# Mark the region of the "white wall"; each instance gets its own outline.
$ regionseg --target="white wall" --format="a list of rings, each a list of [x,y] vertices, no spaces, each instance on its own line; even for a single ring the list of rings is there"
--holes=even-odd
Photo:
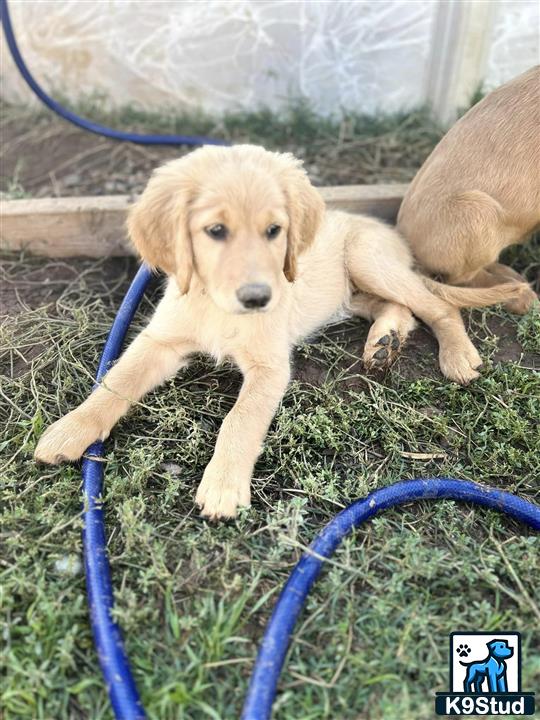
[[[346,108],[369,113],[414,107],[425,101],[428,82],[431,36],[437,5],[436,0],[356,0],[348,2],[304,0],[185,0],[99,0],[9,0],[12,19],[20,47],[30,69],[47,90],[64,92],[70,99],[99,89],[117,104],[134,102],[150,110],[168,105],[176,108],[199,107],[211,112],[253,108],[261,104],[277,108],[292,98],[305,97],[323,114]],[[539,37],[532,30],[535,0],[505,0],[497,3],[496,31],[489,58],[488,79],[495,86],[536,61]],[[14,69],[2,39],[1,95],[11,101],[30,101],[30,93]]]

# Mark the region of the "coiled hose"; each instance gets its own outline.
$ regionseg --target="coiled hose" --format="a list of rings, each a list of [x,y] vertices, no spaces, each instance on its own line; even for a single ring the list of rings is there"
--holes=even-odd
[[[382,510],[414,501],[433,499],[450,499],[469,502],[500,511],[538,531],[540,527],[540,507],[515,495],[472,482],[447,478],[434,478],[402,481],[375,491],[342,511],[322,530],[299,561],[282,591],[266,629],[255,664],[242,714],[242,720],[268,720],[291,635],[306,598],[326,559],[330,557],[348,533]],[[138,720],[146,717],[135,685],[118,626],[112,618],[113,594],[107,555],[102,501],[103,479],[103,443],[97,442],[87,450],[82,469],[84,501],[84,518],[83,544],[91,622],[96,649],[115,715],[118,720]],[[129,326],[151,277],[151,272],[144,264],[139,270],[124,298],[105,345],[97,373],[97,382],[101,380],[112,362],[118,357]]]
[[[416,501],[432,499],[449,499],[469,502],[497,510],[526,524],[536,530],[540,530],[540,507],[515,495],[469,481],[457,480],[453,478],[433,478],[401,481],[370,493],[366,498],[356,501],[336,516],[315,539],[296,565],[281,593],[271,617],[267,624],[255,664],[242,714],[242,720],[266,720],[271,717],[271,710],[292,632],[308,594],[320,572],[325,560],[331,556],[347,534],[381,511],[396,506]]]

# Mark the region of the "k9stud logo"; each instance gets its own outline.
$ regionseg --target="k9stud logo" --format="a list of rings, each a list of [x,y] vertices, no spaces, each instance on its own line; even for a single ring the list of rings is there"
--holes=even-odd
[[[521,638],[519,633],[513,632],[490,633],[472,632],[455,632],[450,635],[450,655],[449,659],[450,681],[450,691],[446,693],[437,693],[435,708],[437,715],[510,715],[514,716],[534,714],[535,704],[534,693],[521,691]]]

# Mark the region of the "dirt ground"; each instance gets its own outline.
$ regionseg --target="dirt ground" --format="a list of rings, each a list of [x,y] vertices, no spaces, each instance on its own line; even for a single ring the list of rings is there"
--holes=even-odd
[[[91,134],[55,118],[42,118],[34,119],[24,116],[20,119],[15,116],[4,124],[2,131],[3,153],[1,175],[2,191],[16,195],[38,197],[53,197],[75,195],[99,195],[128,194],[141,191],[152,169],[166,160],[178,155],[179,151],[169,147],[148,148],[144,146],[117,142]]]
[[[311,179],[316,185],[365,184],[381,182],[408,182],[444,132],[422,111],[380,119],[358,117],[334,122],[326,121],[300,106],[281,119],[264,111],[230,116],[220,123],[199,117],[177,118],[141,116],[127,110],[113,116],[101,114],[94,109],[81,108],[85,116],[111,126],[139,132],[202,134],[222,138],[232,143],[249,142],[292,153],[303,159]],[[190,147],[146,146],[116,141],[86,132],[45,110],[39,113],[2,104],[1,109],[0,132],[1,147],[0,191],[8,197],[125,194],[141,192],[152,169],[165,161],[186,153]]]

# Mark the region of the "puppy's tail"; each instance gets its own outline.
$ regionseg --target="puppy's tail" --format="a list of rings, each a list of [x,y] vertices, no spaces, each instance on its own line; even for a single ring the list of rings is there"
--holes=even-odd
[[[520,298],[526,287],[528,287],[526,283],[512,282],[499,284],[491,287],[483,288],[473,288],[459,287],[438,282],[429,278],[422,276],[424,284],[432,293],[457,308],[476,307],[483,307],[513,300]]]

